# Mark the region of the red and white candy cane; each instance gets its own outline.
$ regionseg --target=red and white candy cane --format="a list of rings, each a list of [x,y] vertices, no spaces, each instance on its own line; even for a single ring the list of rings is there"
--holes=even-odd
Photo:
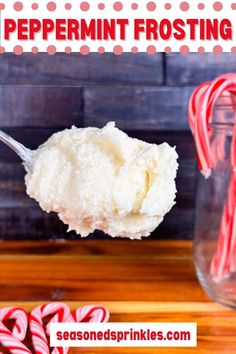
[[[218,98],[222,95],[236,90],[236,77],[231,75],[227,75],[227,76],[216,79],[212,83],[208,88],[205,93],[201,104],[197,112],[197,118],[195,122],[195,132],[194,130],[196,144],[200,162],[202,166],[201,169],[206,172],[213,168],[216,163],[214,156],[211,149],[209,136],[210,124],[212,120],[212,114],[213,108]]]
[[[229,184],[227,199],[224,208],[220,227],[218,239],[217,249],[212,261],[211,266],[211,272],[214,278],[217,280],[227,275],[230,269],[230,265],[231,261],[230,260],[232,255],[233,237],[232,228],[234,219],[235,201],[236,186],[235,182],[235,178],[231,175],[230,182],[230,186]]]
[[[235,163],[236,143],[236,125],[235,123],[231,146],[230,157],[232,168],[228,190],[226,203],[225,204],[222,218],[220,228],[216,253],[213,259],[211,266],[211,272],[215,279],[219,279],[224,276],[227,276],[229,272],[236,272],[236,173],[235,169],[236,165]]]
[[[233,74],[228,74],[219,77],[211,83],[208,82],[201,85],[196,89],[191,96],[189,103],[188,114],[190,128],[194,136],[197,151],[199,167],[202,172],[206,177],[210,175],[210,170],[214,167],[216,162],[212,153],[210,142],[210,134],[211,132],[210,125],[212,118],[212,113],[214,105],[218,98],[223,94],[236,93],[236,76]]]
[[[234,110],[235,115],[234,120],[235,122],[233,132],[231,148],[230,156],[231,164],[233,168],[233,171],[236,172],[236,110]],[[235,95],[235,100],[233,97],[232,104],[235,108],[236,102],[236,97]],[[236,96],[236,91],[235,94]]]
[[[0,309],[0,340],[1,344],[9,350],[13,354],[33,354],[22,342],[25,338],[27,330],[28,324],[28,314],[23,309],[16,307],[8,307],[6,308]],[[10,320],[14,318],[15,322],[12,331],[12,332],[5,326],[3,322],[7,320]]]
[[[97,305],[90,305],[79,308],[71,313],[69,307],[63,303],[55,303],[57,302],[43,305],[36,307],[29,316],[27,312],[20,308],[14,307],[8,307],[0,310],[0,342],[5,347],[13,354],[33,354],[22,342],[25,338],[29,323],[34,351],[34,354],[67,354],[69,349],[70,348],[54,348],[50,351],[48,339],[50,335],[50,324],[54,322],[104,322],[109,320],[109,312],[105,307]],[[5,326],[3,322],[8,320],[15,320],[13,327],[12,332]],[[44,320],[49,316],[49,323],[44,327]]]
[[[210,83],[208,82],[201,85],[194,91],[190,99],[188,114],[190,128],[194,136],[197,152],[199,167],[205,177],[209,176],[212,168],[216,165],[217,161],[223,156],[224,142],[220,141],[214,152],[210,143],[211,131],[210,124],[212,120],[212,113],[214,105],[221,95],[236,95],[236,74],[227,74],[219,77]],[[222,217],[218,241],[217,250],[211,265],[211,271],[214,278],[218,279],[226,275],[231,271],[236,271],[235,253],[236,249],[236,223],[235,219],[236,213],[236,115],[235,120],[234,131],[232,141],[230,158],[232,169],[227,198]]]
[[[236,256],[235,258],[236,252],[236,205],[234,208],[232,224],[232,243],[231,247],[230,262],[230,271],[232,272],[236,272]]]
[[[206,89],[209,87],[210,83],[211,82],[205,82],[197,87],[193,92],[189,100],[188,109],[188,119],[191,132],[194,134],[194,128],[195,124],[196,114],[199,104],[202,98],[205,93]]]
[[[30,318],[30,329],[32,337],[32,343],[34,348],[35,354],[50,354],[49,344],[46,333],[49,335],[49,329],[50,323],[55,322],[67,322],[67,320],[70,316],[70,311],[69,307],[65,304],[61,303],[51,303],[36,307],[31,313]],[[54,354],[65,354],[68,352],[68,348],[54,348],[51,353]],[[46,332],[45,334],[43,319],[48,316],[53,316],[49,323],[46,327]]]
[[[109,313],[107,309],[103,306],[91,305],[86,305],[88,306],[81,307],[71,313],[72,317],[75,322],[101,322],[107,322],[109,319]]]

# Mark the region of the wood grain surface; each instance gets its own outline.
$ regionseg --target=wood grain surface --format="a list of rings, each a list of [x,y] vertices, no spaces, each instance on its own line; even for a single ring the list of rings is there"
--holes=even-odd
[[[234,311],[212,302],[202,290],[196,278],[192,258],[192,246],[190,241],[153,241],[145,242],[124,240],[102,241],[85,240],[76,242],[48,242],[44,241],[38,242],[0,242],[0,284],[1,288],[0,297],[0,306],[18,305],[30,310],[35,306],[52,300],[65,301],[73,309],[79,306],[92,303],[102,304],[108,307],[111,314],[111,322],[197,322],[198,328],[198,347],[186,349],[182,348],[151,349],[145,348],[99,348],[95,349],[85,348],[73,349],[70,353],[135,353],[187,354],[191,353],[210,354],[226,353],[233,354],[236,350],[236,319]]]
[[[205,53],[203,56],[196,53],[190,53],[186,56],[181,56],[177,53],[174,53],[166,55],[166,78],[165,78],[167,86],[182,86],[197,85],[203,82],[207,81],[212,80],[218,76],[227,73],[231,73],[236,71],[236,61],[234,56],[230,53],[225,53],[222,55],[216,55],[212,53]]]
[[[44,84],[42,85],[72,84],[81,86],[92,85],[157,85],[163,83],[163,69],[164,63],[162,54],[158,54],[151,56],[141,53],[134,55],[127,53],[122,54],[122,56],[118,56],[111,53],[105,53],[102,55],[97,53],[93,53],[88,56],[77,54],[66,55],[61,53],[51,56],[44,53],[38,53],[36,58],[32,53],[25,53],[18,57],[10,52],[0,57],[0,84]]]
[[[123,129],[133,129],[133,127],[142,130],[155,130],[159,131],[172,130],[188,130],[187,111],[187,106],[189,98],[193,90],[193,87],[176,88],[162,87],[138,87],[114,87],[106,88],[88,87],[84,89],[84,112],[86,126],[94,125],[101,127],[109,120],[117,121],[117,125]]]
[[[83,104],[82,91],[80,87],[56,86],[6,85],[2,85],[0,88],[0,110],[1,114],[0,119],[0,124],[1,128],[10,127],[61,127],[71,127],[72,125],[81,126],[83,114],[82,109]]]
[[[15,127],[37,127],[56,128],[76,126],[93,126],[102,127],[109,121],[115,121],[118,127],[122,129],[147,131],[151,130],[160,131],[179,131],[188,130],[187,111],[188,100],[195,87],[174,88],[164,87],[144,87],[140,86],[118,87],[88,87],[82,88],[63,85],[58,86],[14,85],[2,85],[0,88],[0,128]]]

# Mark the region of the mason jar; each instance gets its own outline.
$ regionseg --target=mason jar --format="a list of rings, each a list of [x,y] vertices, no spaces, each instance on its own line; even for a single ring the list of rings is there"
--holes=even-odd
[[[195,228],[194,243],[194,260],[198,279],[208,295],[214,300],[226,305],[236,308],[236,248],[233,247],[236,242],[236,232],[234,238],[229,231],[225,240],[222,236],[222,226],[224,222],[226,210],[225,210],[229,195],[229,188],[232,176],[232,167],[230,161],[230,152],[234,126],[234,122],[236,103],[235,98],[231,95],[220,97],[214,107],[211,126],[211,135],[210,142],[212,152],[217,162],[215,167],[212,170],[210,176],[206,179],[198,170],[196,184]]]

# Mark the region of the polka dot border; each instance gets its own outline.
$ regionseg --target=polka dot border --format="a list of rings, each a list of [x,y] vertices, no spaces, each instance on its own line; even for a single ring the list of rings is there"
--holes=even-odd
[[[171,47],[167,46],[166,48],[165,46],[165,52],[166,54],[170,54],[172,51]]]
[[[50,45],[47,47],[47,51],[48,55],[55,55],[57,51],[55,46],[54,45]]]
[[[181,11],[185,12],[189,10],[190,6],[188,2],[186,1],[182,1],[184,2],[181,2],[179,6]]]
[[[66,10],[71,10],[72,8],[72,4],[70,3],[65,3],[64,7],[65,7]]]
[[[118,56],[124,53],[122,45],[115,45],[113,49],[113,53]],[[19,56],[24,53],[24,48],[20,45],[16,45],[13,49],[14,54]],[[57,53],[57,48],[53,45],[49,45],[46,50],[47,54],[52,56]],[[149,45],[146,49],[146,53],[149,55],[153,55],[157,53],[157,48],[153,45]],[[188,55],[190,51],[188,45],[184,45],[179,48],[179,53],[182,55]],[[86,55],[90,54],[90,48],[86,45],[82,45],[79,51],[82,55]],[[223,53],[223,48],[219,45],[215,45],[212,50],[215,55],[219,55]],[[130,48],[130,53],[135,54],[139,53],[138,47],[134,46]],[[64,54],[70,54],[73,52],[71,47],[68,46],[64,48]],[[97,53],[103,54],[106,52],[105,47],[101,46],[97,48]],[[172,53],[172,48],[168,46],[163,49],[163,53],[169,54]],[[38,54],[40,50],[36,46],[31,48],[31,54]],[[197,50],[197,54],[203,54],[206,52],[204,47],[200,46]],[[0,55],[5,53],[5,48],[0,45]],[[236,54],[236,46],[231,48],[231,53]]]
[[[215,45],[213,49],[213,53],[217,55],[222,54],[223,51],[222,46],[218,45]]]
[[[165,10],[171,10],[172,6],[172,4],[170,3],[166,3],[164,6]]]
[[[219,12],[223,10],[226,5],[221,1],[216,1],[211,5],[214,11]],[[147,1],[145,6],[147,10],[151,12],[156,10],[158,6],[157,2],[151,1]],[[114,1],[112,4],[113,9],[118,12],[123,10],[124,4],[122,1]],[[12,5],[15,11],[19,12],[23,10],[24,6],[23,2],[19,1],[15,1]],[[57,3],[54,1],[49,1],[46,5],[47,10],[51,12],[57,10]],[[186,1],[183,1],[178,5],[181,11],[188,11],[190,8],[190,2]],[[81,1],[79,4],[81,11],[88,11],[90,8],[90,3],[86,1]],[[120,55],[123,54],[123,47],[120,45],[115,45],[112,52],[116,55]],[[149,55],[153,55],[157,52],[157,48],[153,45],[149,45],[146,49],[146,53]],[[47,52],[50,56],[56,54],[57,50],[56,46],[52,45],[48,45]],[[88,55],[90,52],[90,48],[86,45],[82,45],[80,48],[80,53],[83,55]],[[223,48],[219,45],[215,45],[211,52],[217,55],[223,53]],[[24,51],[22,45],[16,45],[13,50],[16,55],[21,55]],[[187,55],[189,52],[189,47],[184,45],[179,48],[179,52],[183,55]],[[130,7],[133,11],[137,11],[140,5],[136,2],[131,2]],[[200,11],[205,9],[205,3],[201,1],[195,5]],[[66,2],[62,5],[68,11],[72,9],[72,3],[64,1]],[[40,5],[36,2],[32,2],[29,6],[34,10],[38,10]],[[169,1],[163,5],[166,11],[171,10],[173,6]],[[107,7],[102,1],[96,5],[99,10],[103,10]],[[130,53],[137,54],[139,51],[138,47],[134,46],[130,49]],[[201,45],[196,52],[200,54],[205,53],[205,48]],[[97,52],[101,54],[105,53],[105,48],[101,46],[97,48]],[[64,50],[65,54],[70,54],[72,52],[72,48],[68,46]],[[171,47],[168,46],[163,49],[163,52],[167,53],[171,53],[172,51]],[[36,55],[39,51],[38,47],[32,47],[31,52]],[[231,9],[236,11],[236,2],[233,2],[228,5],[232,8]],[[5,10],[5,3],[0,2],[0,10]],[[0,54],[5,53],[5,48],[0,46]],[[231,52],[236,54],[236,46],[231,47]]]
[[[100,10],[104,10],[105,8],[105,4],[103,3],[99,3],[98,6],[99,11]]]
[[[38,10],[39,6],[38,3],[32,3],[31,8],[34,10]]]
[[[215,1],[212,5],[213,11],[219,12],[224,9],[226,5],[221,1]],[[146,5],[146,9],[151,12],[156,10],[158,7],[158,3],[153,1],[147,1]],[[124,2],[120,1],[114,1],[112,4],[114,11],[122,11],[124,7]],[[189,1],[181,1],[179,5],[180,10],[185,12],[189,10],[191,5]],[[52,12],[56,10],[58,5],[57,5],[56,1],[48,1],[46,5],[47,10]],[[19,12],[23,10],[25,4],[21,1],[15,1],[13,5],[14,10]],[[91,4],[87,1],[81,1],[79,4],[81,11],[89,11]],[[206,4],[202,1],[201,1],[195,5],[199,10],[205,10]],[[140,5],[136,2],[132,2],[129,6],[134,11],[138,9]],[[166,2],[163,6],[167,11],[172,9],[173,5],[171,2]],[[102,1],[96,5],[99,10],[105,10],[106,6]],[[64,7],[67,10],[71,10],[73,5],[65,0]],[[39,3],[34,2],[30,5],[33,10],[39,10]],[[228,4],[232,10],[236,10],[236,2],[231,2],[233,3]],[[6,5],[2,2],[0,2],[0,10],[4,10]]]
[[[90,8],[90,4],[86,1],[80,3],[80,7],[81,11],[84,11],[85,12],[89,10]]]
[[[199,46],[201,47],[198,47],[198,53],[200,54],[204,54],[205,52],[205,48],[203,46]]]
[[[123,47],[120,45],[116,45],[115,47],[114,45],[113,52],[115,55],[121,55],[123,52]]]
[[[23,47],[19,45],[16,45],[14,48],[14,53],[15,55],[19,55],[23,54]]]
[[[56,10],[57,8],[57,4],[55,2],[51,1],[49,2],[48,2],[46,6],[48,11],[52,12]]]
[[[70,46],[66,46],[68,47],[65,47],[64,52],[67,54],[71,54],[72,50]]]
[[[215,1],[212,5],[214,11],[218,12],[222,10],[226,4],[221,1]],[[155,1],[147,1],[146,5],[147,11],[155,11],[158,7],[158,3]],[[21,1],[14,1],[13,6],[14,10],[19,12],[23,10],[25,4]],[[50,1],[45,5],[49,12],[55,11],[57,9],[57,5],[56,1]],[[189,1],[182,1],[179,5],[180,11],[188,11],[191,5]],[[114,1],[112,5],[115,11],[121,11],[124,6],[124,2],[120,1]],[[90,3],[87,1],[81,1],[79,6],[82,11],[88,11],[90,8]],[[129,6],[134,11],[139,8],[139,4],[136,2],[132,2]],[[167,1],[164,5],[165,10],[171,10],[174,5]],[[206,5],[203,1],[195,5],[200,10],[204,10]],[[102,1],[96,5],[99,10],[104,10],[106,6]],[[64,7],[67,10],[71,10],[72,6],[71,2],[67,2],[65,0]],[[37,10],[39,7],[39,3],[34,2],[30,5],[33,10]],[[229,4],[232,10],[236,10],[236,1]],[[4,10],[6,5],[2,2],[0,2],[0,10]]]
[[[90,51],[90,50],[89,46],[85,45],[82,45],[80,48],[80,53],[83,55],[88,55]]]
[[[138,52],[138,47],[134,46],[131,48],[131,53],[133,54],[137,54]]]
[[[189,47],[186,45],[184,45],[180,47],[180,51],[181,55],[185,55],[189,54]]]
[[[213,5],[213,9],[218,12],[222,10],[223,8],[223,3],[219,1],[216,1]]]
[[[31,52],[34,54],[37,54],[39,50],[38,51],[38,47],[35,46],[31,48]]]
[[[156,4],[155,2],[151,1],[149,2],[148,2],[146,6],[147,10],[151,12],[156,10],[157,5]]]
[[[199,3],[198,6],[199,11],[200,10],[204,10],[205,8],[205,4],[203,3]]]
[[[135,11],[136,10],[137,10],[139,6],[138,7],[138,3],[132,3],[131,5],[131,9]]]
[[[101,45],[98,49],[98,53],[100,54],[104,54],[105,52],[105,48],[102,46]]]
[[[215,1],[212,5],[213,10],[217,12],[223,10],[226,5],[223,1]],[[158,7],[158,3],[153,1],[147,1],[146,6],[147,10],[151,12],[156,10]],[[189,1],[182,1],[179,5],[180,11],[188,11],[192,5]],[[21,1],[14,1],[13,6],[14,10],[19,12],[23,10],[25,4]],[[56,10],[58,5],[57,5],[56,1],[48,1],[46,5],[47,10],[52,12]],[[124,6],[124,2],[120,1],[114,1],[112,4],[114,10],[119,11],[123,10]],[[87,1],[81,1],[79,4],[81,11],[89,11],[91,4]],[[205,10],[206,4],[202,1],[201,1],[195,5],[199,10]],[[139,8],[139,4],[137,2],[133,2],[128,6],[134,11]],[[166,2],[163,6],[167,11],[172,9],[173,5],[171,2]],[[106,6],[105,3],[101,2],[96,5],[99,10],[105,10]],[[67,10],[71,10],[73,5],[65,0],[64,7]],[[30,5],[33,10],[39,10],[39,3],[34,2]],[[228,4],[232,10],[236,10],[236,2],[232,2]],[[2,2],[0,2],[0,10],[4,10],[6,5]]]
[[[24,6],[23,7],[23,3],[19,1],[18,1],[14,3],[13,6],[14,10],[18,12],[22,11]]]
[[[149,45],[146,49],[147,54],[152,55],[156,54],[156,47],[153,45]]]
[[[118,12],[121,11],[122,11],[123,7],[123,6],[122,2],[118,1],[113,4],[113,9]]]

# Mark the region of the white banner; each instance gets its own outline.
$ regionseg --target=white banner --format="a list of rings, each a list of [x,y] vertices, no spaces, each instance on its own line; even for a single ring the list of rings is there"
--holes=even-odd
[[[197,327],[196,323],[51,323],[50,328],[50,346],[53,347],[197,347]]]
[[[48,0],[32,1],[24,0],[20,1],[6,0],[0,3],[1,23],[1,52],[14,52],[18,54],[25,52],[47,52],[51,54],[58,52],[80,52],[85,55],[91,52],[113,52],[119,55],[123,52],[146,52],[152,55],[156,52],[180,52],[184,54],[190,52],[215,52],[215,53],[236,51],[236,3],[231,3],[231,1],[221,2],[213,0],[204,1],[198,0],[185,1],[177,0],[170,2],[166,0],[150,1],[146,0],[126,1],[98,0],[82,1],[74,0],[46,1]]]

